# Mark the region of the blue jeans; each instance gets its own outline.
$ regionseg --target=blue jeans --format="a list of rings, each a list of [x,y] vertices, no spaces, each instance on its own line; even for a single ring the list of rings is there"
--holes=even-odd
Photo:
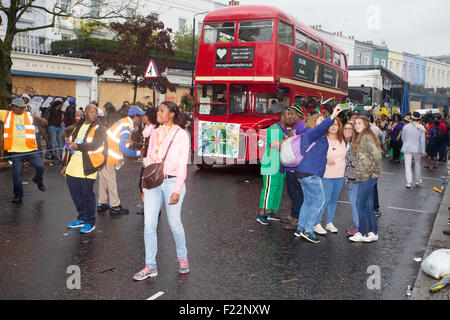
[[[295,219],[298,219],[300,210],[302,206],[303,202],[303,192],[302,187],[296,176],[294,172],[287,172],[286,177],[287,189],[289,196],[291,200],[291,217]]]
[[[323,189],[325,194],[325,203],[316,220],[315,225],[321,224],[321,222],[326,209],[327,212],[327,224],[334,221],[335,214],[340,193],[341,193],[344,182],[344,178],[322,178]]]
[[[96,197],[94,191],[94,186],[97,179],[92,179],[78,178],[66,175],[66,179],[70,194],[77,210],[78,214],[77,220],[81,220],[88,224],[95,224],[96,220]]]
[[[374,234],[378,234],[377,224],[376,219],[375,212],[373,206],[373,196],[374,194],[373,189],[376,179],[370,178],[365,181],[359,182],[357,200],[357,207],[359,218],[359,232],[365,237],[369,232],[373,232]],[[367,225],[370,227],[367,229]]]
[[[175,187],[176,182],[176,178],[169,178],[164,180],[162,185],[153,189],[144,189],[144,231],[145,253],[146,256],[145,261],[146,265],[153,269],[156,265],[157,243],[157,230],[159,213],[164,200],[167,215],[168,223],[172,231],[176,246],[177,257],[183,259],[187,258],[187,251],[185,238],[185,234],[181,219],[181,212],[182,204],[186,190],[185,186],[183,186],[180,196],[179,201],[176,205],[169,205],[170,198]]]
[[[9,155],[13,156],[10,160],[12,161],[13,175],[13,192],[15,197],[23,198],[22,176],[23,166],[23,161],[26,160],[33,166],[35,167],[35,175],[33,179],[34,183],[38,184],[43,182],[43,176],[45,168],[43,161],[39,153],[29,154],[31,153],[10,153]]]
[[[298,179],[302,187],[303,191],[304,201],[299,213],[298,230],[303,230],[307,232],[313,232],[314,224],[320,212],[324,206],[325,202],[325,196],[322,183],[322,178],[318,176],[310,176],[310,177]]]
[[[62,149],[64,146],[63,140],[62,135],[63,137],[64,128],[62,127],[48,126],[48,129],[50,138],[50,142],[53,149],[60,148]],[[52,153],[54,155],[56,154],[55,150],[53,150]],[[59,152],[62,153],[62,150]]]
[[[359,227],[359,219],[357,207],[356,203],[358,195],[359,184],[357,183],[351,183],[351,189],[346,189],[348,190],[349,200],[351,208],[352,214],[353,223],[358,229]]]

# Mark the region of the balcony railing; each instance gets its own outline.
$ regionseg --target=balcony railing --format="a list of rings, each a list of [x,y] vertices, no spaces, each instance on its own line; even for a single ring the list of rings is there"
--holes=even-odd
[[[43,37],[31,35],[27,33],[18,33],[15,37],[13,43],[13,51],[20,52],[36,54],[51,54],[51,43],[53,40]]]

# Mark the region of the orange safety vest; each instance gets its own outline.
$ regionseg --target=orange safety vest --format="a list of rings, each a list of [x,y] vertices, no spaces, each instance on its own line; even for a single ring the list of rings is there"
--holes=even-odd
[[[33,119],[30,112],[25,111],[24,114],[25,138],[25,142],[27,147],[32,150],[37,149],[36,136],[35,127],[33,124]],[[4,126],[4,150],[10,151],[12,147],[13,139],[14,113],[11,111],[7,111]]]
[[[122,158],[123,160],[123,154],[119,151],[120,137],[123,128],[128,128],[131,132],[134,126],[131,118],[127,117],[119,120],[107,130],[107,137],[108,149],[107,164],[112,165],[117,165]]]
[[[103,164],[105,160],[105,156],[104,156],[103,152],[105,148],[105,143],[103,143],[101,147],[94,151],[88,151],[88,155],[93,167],[96,168]],[[86,143],[91,143],[93,140],[95,135],[96,129],[100,126],[98,125],[97,125],[91,129],[88,133],[87,137],[85,139]],[[72,142],[72,136],[76,129],[76,127],[75,127],[70,136],[68,140]],[[69,158],[68,156],[67,161]]]

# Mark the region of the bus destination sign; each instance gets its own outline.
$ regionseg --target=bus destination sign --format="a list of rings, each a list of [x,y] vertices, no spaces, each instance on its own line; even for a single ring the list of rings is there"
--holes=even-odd
[[[252,69],[254,65],[253,62],[255,54],[255,47],[232,47],[228,48],[224,47],[217,47],[216,50],[216,58],[215,69]]]

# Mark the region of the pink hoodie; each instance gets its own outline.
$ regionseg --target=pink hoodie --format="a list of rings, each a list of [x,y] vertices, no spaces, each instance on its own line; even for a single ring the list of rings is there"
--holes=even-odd
[[[188,133],[177,125],[173,125],[171,128],[166,126],[161,126],[154,130],[150,137],[148,150],[144,165],[147,166],[153,163],[161,162],[165,155],[167,153],[166,159],[164,163],[164,174],[177,177],[175,189],[172,192],[180,194],[187,176],[187,165],[189,161],[190,151],[190,139]],[[161,144],[161,151],[157,154],[156,150],[159,136],[159,140],[164,137]],[[170,143],[175,134],[176,134],[169,151],[167,152],[167,150]]]

